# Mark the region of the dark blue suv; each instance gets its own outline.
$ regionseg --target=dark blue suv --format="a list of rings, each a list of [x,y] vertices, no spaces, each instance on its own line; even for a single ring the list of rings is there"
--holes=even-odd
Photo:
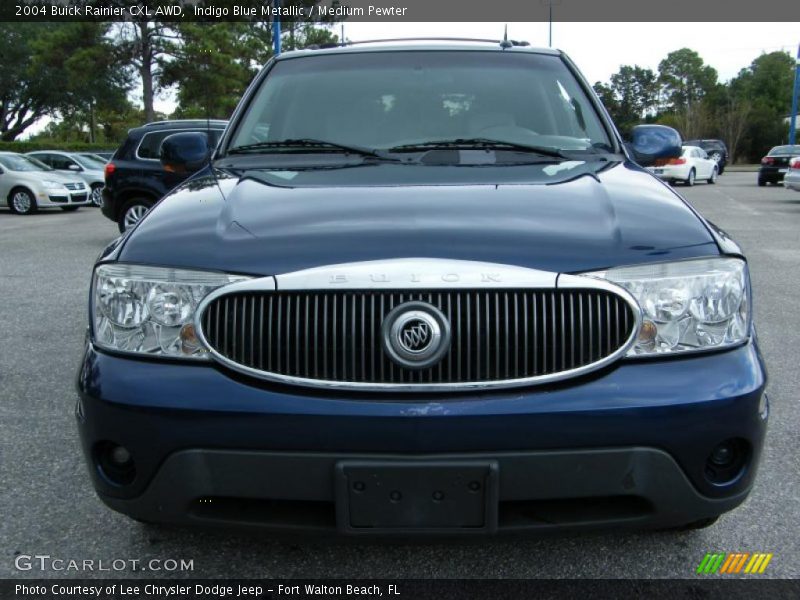
[[[678,133],[663,126],[641,126],[625,145],[591,88],[564,53],[501,43],[367,45],[286,53],[268,63],[247,91],[213,154],[201,134],[180,133],[165,138],[160,158],[169,170],[193,174],[100,256],[91,284],[90,330],[79,376],[78,424],[94,487],[107,505],[138,520],[218,527],[381,535],[534,532],[556,528],[705,526],[744,501],[754,483],[767,423],[766,375],[752,321],[750,276],[741,248],[643,167],[681,152]]]

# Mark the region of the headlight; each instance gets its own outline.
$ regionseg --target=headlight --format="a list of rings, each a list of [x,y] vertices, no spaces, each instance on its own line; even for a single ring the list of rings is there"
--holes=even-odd
[[[95,343],[101,347],[124,352],[197,358],[205,358],[206,352],[195,335],[193,321],[196,309],[202,299],[216,288],[248,278],[219,273],[118,264],[97,266],[93,278],[91,317]]]
[[[64,189],[64,184],[56,181],[50,180],[45,180],[41,182],[46,189],[55,190],[59,190]]]
[[[733,258],[706,259],[618,268],[586,275],[606,279],[623,287],[633,295],[642,309],[642,323],[637,342],[627,355],[649,355],[684,352],[727,347],[745,341],[749,335],[750,319],[750,299],[749,278],[745,261]]]

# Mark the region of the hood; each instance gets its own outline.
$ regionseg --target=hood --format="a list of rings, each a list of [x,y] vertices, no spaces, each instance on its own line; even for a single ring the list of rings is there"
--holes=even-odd
[[[128,262],[268,275],[332,264],[405,257],[459,259],[521,266],[555,272],[578,272],[620,265],[673,260],[718,254],[719,249],[705,224],[670,188],[632,163],[615,163],[602,170],[551,184],[525,181],[524,176],[504,177],[509,182],[500,184],[488,174],[484,177],[493,183],[455,183],[442,176],[435,184],[426,170],[426,183],[410,183],[408,174],[402,184],[386,185],[392,177],[379,177],[378,169],[433,169],[437,167],[372,167],[363,178],[357,168],[345,170],[334,185],[320,185],[318,176],[306,183],[296,173],[254,172],[195,177],[163,199],[127,238],[116,258]]]

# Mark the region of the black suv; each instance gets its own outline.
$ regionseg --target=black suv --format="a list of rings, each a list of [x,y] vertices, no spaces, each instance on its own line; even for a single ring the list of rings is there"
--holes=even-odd
[[[702,148],[708,154],[708,158],[717,162],[718,166],[718,174],[721,175],[724,171],[726,167],[729,155],[728,150],[725,144],[722,140],[714,139],[697,139],[684,142],[684,145],[695,146]]]
[[[102,209],[104,215],[118,224],[120,232],[124,232],[135,224],[164,195],[188,177],[188,173],[171,172],[164,169],[158,159],[162,143],[169,135],[181,132],[195,132],[208,133],[210,147],[215,147],[227,122],[220,120],[175,120],[154,122],[130,130],[126,139],[105,167],[105,184]]]

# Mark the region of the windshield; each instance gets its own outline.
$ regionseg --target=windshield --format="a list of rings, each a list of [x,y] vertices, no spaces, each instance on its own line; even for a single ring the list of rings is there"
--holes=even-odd
[[[5,154],[0,156],[0,165],[13,171],[52,171],[53,169],[34,158],[26,156],[14,154]]]
[[[473,51],[406,51],[319,55],[279,61],[270,72],[240,122],[227,150],[249,147],[266,154],[285,152],[288,147],[269,143],[290,140],[316,140],[353,148],[389,151],[434,142],[486,140],[526,146],[576,151],[611,148],[611,143],[587,95],[559,57],[529,53]]]
[[[103,170],[105,166],[105,162],[101,161],[101,160],[88,157],[85,155],[72,155],[73,158],[83,167],[90,170]]]

